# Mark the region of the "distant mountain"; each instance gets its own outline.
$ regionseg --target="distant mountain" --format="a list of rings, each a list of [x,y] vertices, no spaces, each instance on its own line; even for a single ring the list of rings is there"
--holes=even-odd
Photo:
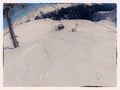
[[[95,18],[93,18],[94,16],[97,17],[95,16],[99,14],[95,14],[100,11],[105,12],[111,11],[116,8],[116,4],[114,3],[107,4],[97,3],[99,4],[91,3],[87,4],[81,3],[70,3],[66,4],[49,4],[44,7],[40,8],[28,13],[28,14],[19,19],[14,22],[14,25],[22,24],[23,23],[30,22],[32,20],[36,20],[48,18],[55,20],[70,19],[85,19],[94,21],[98,21],[100,20],[95,20]]]
[[[98,14],[97,14],[95,13],[101,11],[106,13],[107,14],[106,12],[110,11],[116,8],[116,4],[96,4],[92,3],[94,4],[71,4],[71,6],[66,8],[62,7],[60,7],[62,8],[58,10],[56,6],[56,10],[49,12],[44,14],[43,12],[40,13],[41,15],[36,16],[35,19],[36,20],[44,18],[50,18],[55,20],[70,19],[85,19],[94,21],[93,17],[91,20],[91,17],[95,15],[96,18],[96,14],[97,16],[98,15],[97,18],[98,16],[99,18],[100,13],[99,15]],[[107,17],[106,14],[105,17]]]
[[[91,20],[94,21],[108,20],[116,24],[116,19],[117,19],[116,15],[116,11],[118,10],[115,9],[111,11],[100,11],[95,13],[91,16]]]

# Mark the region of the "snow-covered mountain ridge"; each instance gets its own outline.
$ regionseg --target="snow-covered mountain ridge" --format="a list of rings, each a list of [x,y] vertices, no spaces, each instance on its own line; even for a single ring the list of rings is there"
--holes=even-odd
[[[38,19],[46,18],[59,19],[57,20],[64,19],[83,19],[94,20],[92,19],[91,18],[91,16],[93,16],[92,14],[94,11],[95,9],[95,13],[96,12],[100,10],[103,10],[101,11],[106,10],[103,12],[112,12],[108,10],[111,10],[116,7],[115,6],[114,4],[110,9],[109,5],[108,7],[105,7],[104,3],[102,7],[102,4],[98,4],[98,8],[96,4],[77,4],[71,3],[73,4],[51,4],[42,8],[40,8],[34,11],[29,13],[20,19],[16,20],[14,23],[15,26],[21,24],[21,23],[25,23],[33,20],[38,17]],[[72,10],[72,12],[71,12],[66,14],[64,13],[63,15],[62,9],[66,10],[65,13],[67,11],[67,13],[70,7],[70,10]],[[76,10],[77,10],[77,6],[78,7],[78,11],[74,12],[73,14],[71,13]],[[116,17],[116,12],[114,12],[114,17]],[[81,9],[81,10],[85,10],[83,11],[79,11]],[[89,9],[89,8],[91,8],[90,12]],[[74,6],[76,9],[74,10]],[[76,18],[76,14],[78,15]],[[102,15],[104,16],[103,13]],[[93,19],[94,17],[92,17]],[[107,10],[109,11],[106,11]],[[91,12],[91,15],[90,14]],[[72,9],[73,8],[73,10]]]

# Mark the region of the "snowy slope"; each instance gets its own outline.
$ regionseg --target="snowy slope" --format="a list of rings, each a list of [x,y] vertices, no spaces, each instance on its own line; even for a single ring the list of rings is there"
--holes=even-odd
[[[68,4],[63,3],[65,4],[48,4],[47,6],[40,8],[36,9],[32,12],[31,12],[19,19],[14,22],[14,24],[15,26],[23,23],[27,23],[26,22],[34,20],[35,17],[37,16],[41,16],[40,13],[41,11],[43,14],[56,10],[58,10],[64,7],[65,8],[75,5],[78,5],[76,4],[72,4],[66,3]],[[33,7],[33,9],[34,9],[34,8]]]
[[[116,22],[117,16],[116,18],[117,14],[116,15],[117,12],[115,8],[114,10],[110,11],[100,11],[95,13],[91,16],[91,20],[96,21],[107,20],[112,22],[116,24]]]
[[[71,16],[72,13],[74,17],[71,19],[78,18],[82,19],[84,18],[95,21],[106,20],[106,19],[113,22],[114,23],[116,23],[116,9],[113,10],[112,6],[113,7],[115,8],[115,5],[110,4],[112,5],[103,4],[99,3],[99,4],[90,3],[88,4],[84,4],[86,8],[84,8],[84,9],[79,7],[78,9],[80,9],[84,11],[85,11],[83,15],[82,13],[81,16],[77,16],[76,14],[78,14],[79,10],[75,12],[71,13],[69,14],[71,15],[67,15],[65,16],[69,16],[66,18],[70,18],[68,17]],[[49,4],[44,7],[36,9],[33,8],[31,8],[35,10],[34,11],[29,13],[21,18],[17,20],[14,22],[14,26],[21,25],[19,24],[26,23],[32,21],[36,18],[36,15],[38,18],[42,18],[42,15],[44,15],[51,12],[56,11],[58,11],[62,9],[60,8],[65,8],[63,9],[70,7],[78,6],[81,5],[82,7],[82,3],[65,3],[67,4],[63,3],[65,4]],[[95,12],[91,13],[91,11],[89,9],[91,7],[93,8],[97,11],[99,12]],[[89,13],[91,17],[90,17],[86,15],[85,16],[85,13],[87,14]],[[110,7],[111,5],[111,10],[113,11],[110,11]],[[105,11],[103,9],[104,7]],[[63,17],[62,15],[61,18]],[[67,12],[66,10],[65,12]],[[53,13],[52,15],[54,15]],[[97,5],[99,6],[96,6]]]
[[[15,32],[18,37],[17,38],[20,44],[20,48],[13,49],[12,43],[10,39],[9,33],[7,33],[4,37],[4,56],[5,54],[4,61],[4,86],[116,86],[116,28],[107,21],[103,23],[107,25],[105,26],[102,25],[101,22],[97,23],[85,20],[61,20],[65,27],[64,30],[60,31],[55,31],[56,26],[60,23],[59,21],[55,21],[48,19],[40,19],[42,20],[33,21],[26,23],[20,25],[15,27]],[[78,24],[77,32],[71,32],[71,29],[75,27],[76,24]]]

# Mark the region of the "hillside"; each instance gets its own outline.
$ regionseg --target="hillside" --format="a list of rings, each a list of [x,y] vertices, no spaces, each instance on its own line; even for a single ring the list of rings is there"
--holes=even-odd
[[[5,54],[4,61],[4,86],[115,86],[116,84],[116,32],[115,27],[111,28],[111,29],[103,26],[98,23],[91,22],[86,20],[62,20],[62,22],[65,26],[64,30],[60,31],[55,31],[55,28],[59,23],[60,22],[47,19],[46,19],[34,21],[24,24],[18,25],[20,26],[15,27],[15,32],[18,37],[17,38],[20,44],[20,48],[13,49],[12,43],[10,39],[9,33],[5,36],[4,37],[4,56]],[[78,26],[77,32],[72,32],[71,29],[74,28],[77,22]]]
[[[19,41],[20,47],[16,48],[14,48],[12,43],[8,29],[4,30],[4,38],[3,36],[4,42],[4,86],[74,86],[72,87],[77,86],[77,87],[82,86],[92,86],[96,87],[98,86],[107,87],[111,87],[116,86],[116,69],[117,63],[116,59],[117,55],[116,48],[116,37],[117,33],[116,28],[113,22],[112,22],[107,19],[102,20],[98,22],[93,22],[89,20],[76,19],[70,20],[60,20],[62,21],[49,19],[48,18],[36,20],[32,19],[31,18],[29,22],[22,22],[28,20],[29,20],[29,15],[34,17],[34,16],[37,12],[36,13],[32,13],[27,15],[18,21],[22,23],[20,24],[16,24],[14,28],[15,33],[17,36],[17,40]],[[59,24],[65,25],[63,29],[59,31],[56,31],[56,29]],[[115,18],[115,13],[114,16]]]
[[[67,4],[63,3],[65,4],[49,4],[42,8],[35,9],[34,11],[27,14],[21,18],[17,20],[14,22],[14,26],[19,25],[23,23],[25,23],[29,22],[33,20],[36,20],[48,18],[55,20],[74,19],[83,19],[95,21],[91,18],[95,18],[93,17],[94,15],[95,14],[102,11],[103,12],[110,12],[116,8],[116,4],[113,3],[109,4],[93,4],[95,3],[91,4],[93,3],[88,4],[74,3],[65,3]],[[113,13],[115,14],[114,17],[116,14],[116,12]]]

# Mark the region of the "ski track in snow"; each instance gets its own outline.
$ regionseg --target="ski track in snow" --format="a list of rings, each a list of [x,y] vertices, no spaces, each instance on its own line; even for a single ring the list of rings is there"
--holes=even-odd
[[[5,50],[5,55],[4,76],[4,86],[88,86],[100,86],[113,86],[115,85],[116,61],[116,57],[114,53],[116,52],[116,33],[112,33],[114,32],[115,28],[109,28],[102,26],[98,22],[97,24],[86,20],[63,20],[62,22],[65,26],[64,30],[60,31],[55,31],[55,26],[59,24],[60,23],[56,21],[52,22],[54,21],[48,19],[44,20],[33,21],[33,25],[31,21],[28,25],[27,23],[25,28],[24,24],[19,26],[14,29],[16,29],[15,31],[19,37],[18,40],[21,43],[19,48],[10,50],[8,49]],[[7,46],[12,47],[9,40],[9,33],[4,36],[5,47]],[[78,25],[77,32],[70,32],[73,27],[75,27],[76,21]],[[28,31],[28,35],[26,34]]]

